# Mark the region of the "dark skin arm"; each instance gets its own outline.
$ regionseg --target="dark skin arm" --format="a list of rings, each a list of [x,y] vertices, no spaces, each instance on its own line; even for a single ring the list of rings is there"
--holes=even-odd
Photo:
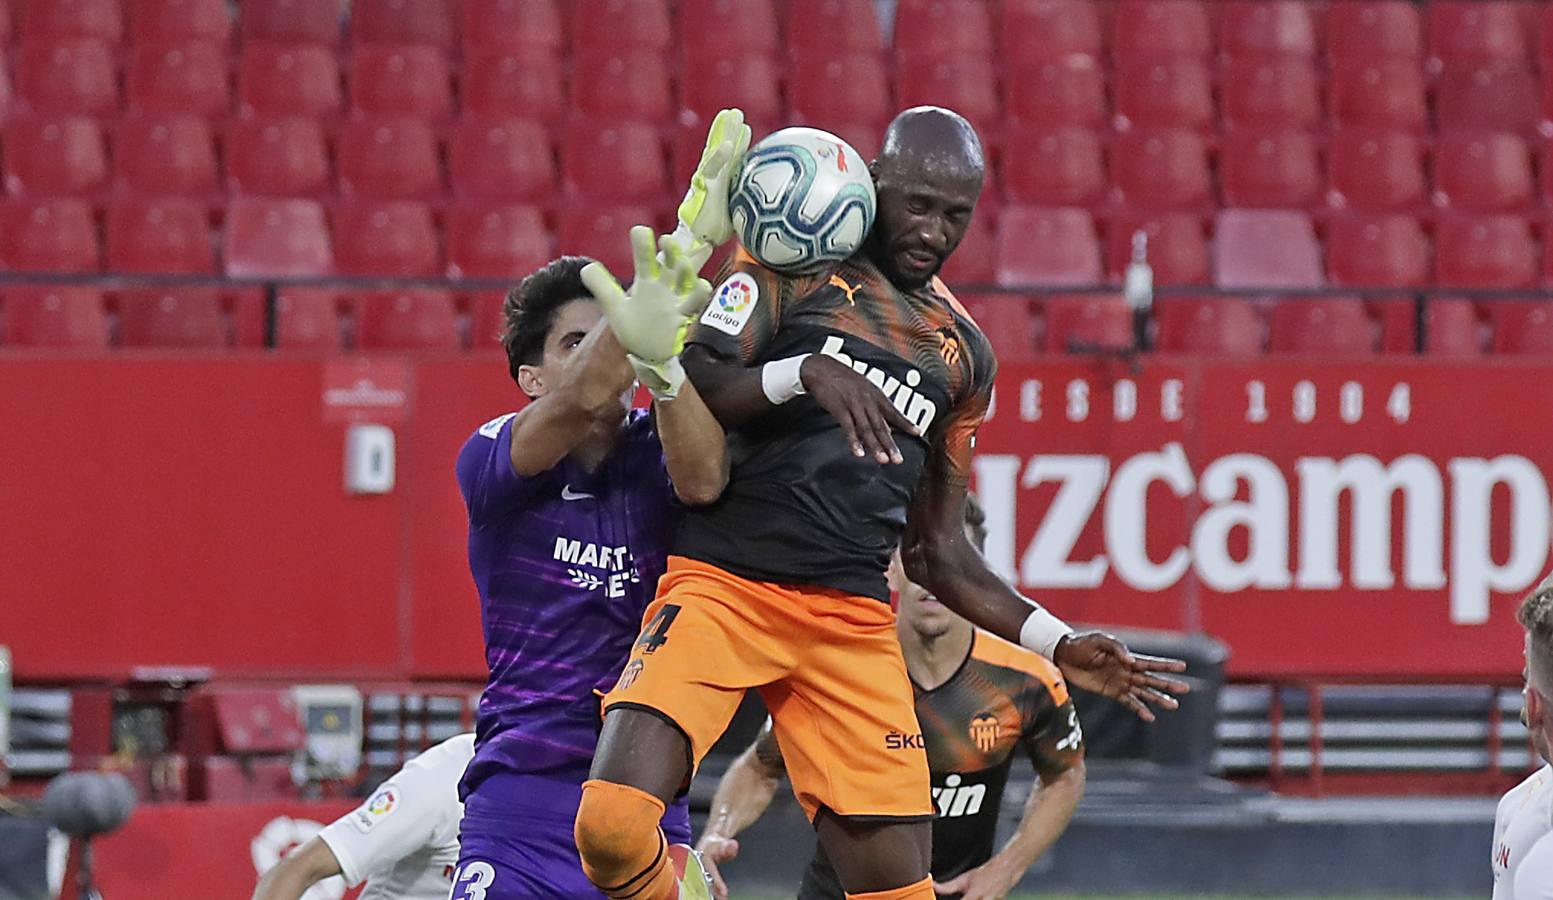
[[[891,434],[891,428],[915,434],[915,428],[891,405],[880,390],[855,371],[830,357],[811,353],[800,367],[800,378],[805,390],[828,412],[837,419],[858,457],[871,456],[879,463],[900,463],[904,460]],[[694,344],[686,348],[682,360],[690,381],[694,383],[705,403],[724,428],[732,428],[774,408],[762,389],[761,366],[745,367],[737,361],[717,354],[704,345]]]
[[[941,602],[976,625],[1017,644],[1025,621],[1035,606],[991,569],[983,556],[967,541],[963,525],[966,484],[943,476],[947,465],[941,451],[935,451],[908,518],[901,556],[907,577],[929,589]],[[1115,699],[1146,721],[1155,720],[1150,705],[1173,710],[1179,705],[1169,694],[1189,692],[1189,684],[1160,674],[1186,671],[1184,661],[1131,654],[1121,642],[1103,633],[1091,632],[1066,636],[1056,646],[1053,660],[1071,684]]]

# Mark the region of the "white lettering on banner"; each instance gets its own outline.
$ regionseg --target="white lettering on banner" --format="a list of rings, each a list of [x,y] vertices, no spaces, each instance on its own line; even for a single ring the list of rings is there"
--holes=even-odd
[[[1539,577],[1550,555],[1550,498],[1546,477],[1531,460],[1517,455],[1449,460],[1451,526],[1448,545],[1444,536],[1445,485],[1439,464],[1418,454],[1406,454],[1387,464],[1370,454],[1296,459],[1293,476],[1299,510],[1298,572],[1291,577],[1290,483],[1274,462],[1258,454],[1238,453],[1211,460],[1197,477],[1180,443],[1169,442],[1156,452],[1140,453],[1119,461],[1112,475],[1110,459],[1101,455],[977,456],[974,462],[978,495],[986,508],[989,533],[987,556],[994,569],[1006,577],[1015,572],[1018,491],[1055,481],[1057,490],[1017,564],[1019,582],[1030,588],[1095,588],[1113,568],[1120,583],[1140,591],[1165,591],[1191,571],[1209,588],[1219,592],[1258,589],[1338,590],[1346,586],[1339,560],[1340,497],[1347,492],[1351,513],[1347,586],[1362,591],[1394,590],[1397,580],[1392,561],[1394,502],[1401,496],[1402,587],[1429,592],[1446,588],[1445,555],[1449,550],[1449,621],[1467,626],[1488,621],[1490,594],[1524,591]],[[1191,524],[1188,546],[1171,547],[1160,562],[1148,555],[1148,490],[1157,481],[1184,501],[1196,493],[1207,505]],[[1072,560],[1078,540],[1103,502],[1104,552],[1087,560]],[[1496,493],[1507,501],[1509,546],[1497,563],[1491,536]],[[1405,385],[1389,399],[1387,414],[1400,419],[1409,415]],[[1248,536],[1248,551],[1238,560],[1230,552],[1230,535],[1242,527]]]
[[[1184,387],[1183,381],[1179,379],[1167,379],[1162,383],[1161,392],[1161,417],[1166,421],[1180,421],[1184,415],[1183,399]]]
[[[1081,380],[1073,380],[1067,384],[1067,417],[1069,421],[1083,421],[1087,419],[1089,414],[1089,384]]]
[[[1247,422],[1258,423],[1265,422],[1269,416],[1266,406],[1266,395],[1265,384],[1259,380],[1251,380],[1246,384],[1248,404],[1246,418]]]
[[[1113,415],[1115,420],[1121,422],[1131,422],[1137,415],[1137,383],[1129,379],[1122,379],[1116,383],[1113,394]]]
[[[1404,584],[1411,589],[1439,589],[1446,583],[1442,561],[1443,491],[1440,472],[1429,459],[1415,454],[1404,455],[1385,468],[1374,456],[1356,454],[1339,461],[1315,456],[1295,461],[1301,487],[1298,586],[1303,589],[1337,589],[1342,583],[1337,563],[1339,495],[1347,490],[1351,505],[1351,576],[1354,587],[1370,590],[1389,589],[1396,583],[1391,566],[1392,499],[1399,490],[1404,497]]]
[[[1022,421],[1029,422],[1039,421],[1041,417],[1041,393],[1042,383],[1038,380],[1026,380],[1021,383],[1020,392],[1020,411],[1019,416]]]
[[[1449,469],[1452,480],[1452,552],[1450,604],[1452,622],[1478,624],[1488,621],[1488,591],[1521,591],[1540,575],[1549,550],[1549,497],[1546,482],[1537,467],[1524,457],[1505,455],[1493,459],[1463,458],[1450,460]],[[1491,550],[1491,509],[1493,488],[1500,483],[1508,487],[1511,506],[1509,532],[1511,539],[1510,555],[1503,565],[1495,565]]]

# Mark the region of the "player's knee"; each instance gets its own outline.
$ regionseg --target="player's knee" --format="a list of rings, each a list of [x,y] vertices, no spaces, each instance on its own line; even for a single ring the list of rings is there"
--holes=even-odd
[[[629,875],[651,860],[642,859],[658,852],[657,824],[664,811],[664,805],[652,796],[635,788],[604,781],[590,780],[584,784],[574,828],[575,842],[586,872],[595,883],[613,883],[620,874]]]

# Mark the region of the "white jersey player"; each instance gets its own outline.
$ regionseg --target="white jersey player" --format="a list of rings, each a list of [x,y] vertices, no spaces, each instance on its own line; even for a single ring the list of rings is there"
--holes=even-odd
[[[1504,795],[1497,807],[1492,846],[1492,869],[1494,881],[1492,900],[1515,900],[1515,874],[1534,845],[1553,830],[1553,766],[1546,764]]]
[[[1542,837],[1524,856],[1517,867],[1514,877],[1514,900],[1553,900],[1553,832]]]
[[[463,810],[456,787],[474,753],[474,734],[464,733],[444,741],[410,760],[358,807],[329,825],[262,876],[252,900],[297,900],[317,881],[340,874],[351,887],[368,882],[358,900],[447,900],[459,854],[458,831]]]

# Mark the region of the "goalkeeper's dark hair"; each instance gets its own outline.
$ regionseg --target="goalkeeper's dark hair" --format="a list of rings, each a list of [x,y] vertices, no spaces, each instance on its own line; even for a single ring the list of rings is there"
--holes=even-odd
[[[967,495],[964,513],[964,524],[972,540],[974,546],[978,552],[984,552],[986,539],[988,534],[985,511],[973,495]]]
[[[503,303],[503,328],[500,339],[508,358],[510,375],[516,383],[520,366],[542,364],[545,344],[555,320],[556,312],[568,302],[578,299],[593,299],[581,278],[580,271],[594,260],[581,256],[561,256],[524,278],[520,284],[509,291]]]

